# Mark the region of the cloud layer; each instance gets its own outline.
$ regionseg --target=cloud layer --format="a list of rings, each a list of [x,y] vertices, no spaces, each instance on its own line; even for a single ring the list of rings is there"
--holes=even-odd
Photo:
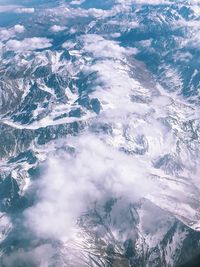
[[[72,237],[76,228],[76,221],[82,213],[83,213],[97,201],[103,203],[107,201],[111,196],[118,198],[126,196],[126,202],[135,201],[149,192],[151,187],[151,183],[148,179],[147,171],[140,160],[134,160],[122,152],[118,151],[107,145],[96,136],[90,134],[86,134],[78,138],[72,138],[67,144],[75,149],[75,153],[65,153],[57,156],[54,154],[50,156],[47,165],[47,170],[39,184],[38,190],[39,194],[38,202],[36,205],[25,212],[26,223],[38,236],[46,238],[53,238],[61,240],[66,240]]]

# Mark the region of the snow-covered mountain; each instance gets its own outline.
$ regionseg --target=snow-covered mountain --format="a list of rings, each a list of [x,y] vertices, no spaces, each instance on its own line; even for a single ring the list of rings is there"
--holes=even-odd
[[[200,246],[200,188],[199,184],[200,164],[199,136],[200,128],[199,90],[200,82],[200,43],[198,35],[200,24],[200,5],[198,1],[115,0],[55,1],[14,1],[3,0],[0,4],[0,87],[0,210],[1,266],[40,266],[139,267],[177,267],[183,264],[190,267],[192,258],[198,261]]]

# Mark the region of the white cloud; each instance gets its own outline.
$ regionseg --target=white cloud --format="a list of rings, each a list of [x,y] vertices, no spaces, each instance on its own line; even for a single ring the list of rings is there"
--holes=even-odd
[[[119,38],[121,35],[121,33],[117,32],[115,33],[110,34],[110,37],[115,38]]]
[[[84,35],[83,38],[85,45],[85,49],[87,52],[94,53],[92,54],[96,57],[100,57],[109,58],[107,57],[115,58],[119,58],[123,57],[123,53],[125,55],[129,54],[129,55],[137,53],[137,49],[133,48],[125,48],[119,45],[119,43],[115,41],[107,40],[100,36],[95,34],[87,34],[89,35]]]
[[[31,38],[26,38],[21,41],[17,40],[9,40],[6,44],[6,49],[9,51],[18,51],[16,52],[30,51],[38,49],[42,49],[51,47],[51,40],[50,40],[46,38],[42,38],[35,37]]]
[[[75,137],[68,140],[68,144],[76,150],[75,154],[60,154],[57,152],[53,155],[49,156],[47,170],[39,184],[38,193],[38,203],[34,206],[25,211],[25,224],[29,226],[39,237],[55,238],[63,241],[73,237],[74,231],[78,217],[92,205],[96,201],[104,203],[110,196],[117,197],[126,197],[126,201],[134,201],[141,197],[146,195],[152,189],[150,180],[148,180],[147,169],[139,159],[134,159],[106,144],[97,137],[90,134],[86,134],[77,138]]]
[[[0,28],[0,37],[1,41],[3,41],[7,40],[16,36],[17,34],[22,33],[25,31],[25,27],[22,25],[15,25],[14,27],[6,29],[7,28]]]
[[[193,5],[198,4],[196,5],[200,4],[199,0],[188,0],[189,4],[195,4]]]
[[[67,41],[63,43],[62,46],[63,48],[68,50],[69,49],[73,49],[75,47],[75,43],[71,41]]]
[[[54,25],[49,29],[54,32],[58,32],[62,31],[66,29],[66,27],[57,25]]]
[[[17,33],[21,33],[25,31],[25,27],[22,25],[16,25],[15,24],[14,29]]]
[[[70,4],[75,5],[80,5],[84,3],[86,1],[84,0],[74,0],[70,2]]]
[[[144,5],[142,4],[154,5],[167,4],[171,4],[173,3],[167,0],[117,0],[117,3],[127,5],[135,4],[139,4]]]
[[[31,8],[19,7],[20,8],[16,8],[15,11],[17,13],[26,13],[31,14],[35,12],[35,8]]]

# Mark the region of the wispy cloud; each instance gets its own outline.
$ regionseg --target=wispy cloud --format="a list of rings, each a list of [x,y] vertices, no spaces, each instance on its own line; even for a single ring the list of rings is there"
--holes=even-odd
[[[172,1],[164,0],[126,0],[128,1],[124,0],[118,0],[115,2],[126,5],[139,4],[144,5],[142,4],[153,5],[157,5],[168,4],[172,4]]]
[[[35,8],[20,7],[16,8],[14,11],[17,13],[24,13],[31,14],[35,12]]]
[[[48,265],[50,261],[53,257],[55,253],[55,252],[54,248],[50,245],[42,245],[40,246],[39,246],[30,250],[21,249],[12,253],[8,256],[4,256],[3,259],[3,266],[9,267],[18,266],[48,266]]]
[[[15,5],[0,5],[0,13],[5,13],[9,12],[18,13],[26,13],[31,14],[35,12],[35,9],[33,8],[29,8],[21,6]]]
[[[0,13],[9,12],[11,12],[17,9],[18,7],[19,6],[11,5],[0,5]]]

